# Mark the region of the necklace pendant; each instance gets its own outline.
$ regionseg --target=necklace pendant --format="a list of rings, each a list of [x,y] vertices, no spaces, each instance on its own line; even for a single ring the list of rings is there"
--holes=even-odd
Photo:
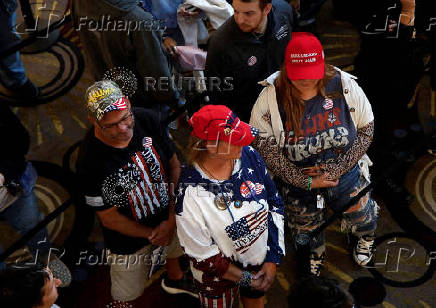
[[[227,208],[227,204],[224,196],[222,195],[217,195],[214,200],[215,206],[220,210],[226,210]]]

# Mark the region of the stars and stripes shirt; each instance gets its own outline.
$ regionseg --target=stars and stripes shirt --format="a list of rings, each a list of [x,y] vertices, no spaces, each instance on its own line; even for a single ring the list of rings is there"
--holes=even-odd
[[[174,155],[174,147],[171,140],[166,136],[164,128],[160,127],[157,116],[153,113],[142,109],[134,109],[134,115],[135,123],[133,137],[128,147],[121,149],[110,147],[99,140],[92,134],[88,135],[85,141],[84,151],[79,173],[86,204],[95,210],[100,211],[116,207],[118,212],[144,225],[155,227],[162,221],[167,219],[168,215],[170,198],[167,177],[167,171],[168,160]],[[105,243],[113,253],[122,254],[132,254],[149,243],[146,239],[125,236],[113,230],[108,229],[103,226],[103,232],[105,239]]]
[[[222,276],[226,269],[222,264],[221,256],[244,266],[259,265],[265,262],[272,262],[279,264],[285,252],[284,243],[284,229],[283,202],[267,172],[265,165],[259,154],[251,146],[243,148],[241,158],[236,161],[234,169],[230,179],[225,181],[210,180],[197,164],[182,171],[179,186],[179,192],[176,203],[176,214],[177,232],[181,245],[185,251],[195,262],[197,270],[206,268],[217,276]],[[217,207],[215,199],[222,194],[228,197],[228,208],[221,209]],[[196,273],[194,268],[194,277],[201,282],[207,273]],[[216,269],[220,263],[220,270]]]

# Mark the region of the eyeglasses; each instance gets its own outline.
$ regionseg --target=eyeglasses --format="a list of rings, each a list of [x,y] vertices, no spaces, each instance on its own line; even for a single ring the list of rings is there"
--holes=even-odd
[[[133,114],[130,110],[129,113],[129,114],[124,117],[119,121],[118,122],[106,125],[101,125],[97,123],[103,131],[104,130],[111,129],[115,127],[116,127],[121,124],[125,124],[129,123],[132,119],[133,118]]]

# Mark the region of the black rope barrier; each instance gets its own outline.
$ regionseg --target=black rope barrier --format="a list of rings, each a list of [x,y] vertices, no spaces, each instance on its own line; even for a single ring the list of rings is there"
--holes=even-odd
[[[33,15],[33,13],[29,0],[20,0],[20,5],[23,17],[25,21],[26,26],[30,29],[35,29],[36,25],[35,19]]]
[[[69,207],[72,203],[72,199],[70,198],[48,215],[40,222],[34,227],[23,235],[9,247],[0,255],[0,263],[6,260],[10,255],[23,246],[27,244],[28,241],[42,229],[48,225],[52,221],[56,218]]]
[[[55,30],[59,28],[65,24],[71,21],[71,15],[68,15],[63,18],[62,19],[57,21],[45,28],[31,33],[26,39],[22,40],[18,43],[5,50],[1,52],[0,53],[0,58],[4,58],[8,56],[37,41],[38,37],[54,31]]]

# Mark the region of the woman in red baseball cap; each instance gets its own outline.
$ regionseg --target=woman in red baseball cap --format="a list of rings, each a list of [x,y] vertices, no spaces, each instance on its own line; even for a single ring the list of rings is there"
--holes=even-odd
[[[177,231],[180,243],[191,260],[191,269],[197,286],[202,307],[232,307],[239,290],[244,307],[263,307],[265,291],[269,288],[274,280],[276,269],[285,252],[283,223],[284,219],[283,202],[267,172],[264,162],[256,150],[248,145],[254,140],[257,130],[242,121],[226,106],[207,105],[194,114],[188,122],[193,127],[188,156],[190,165],[182,170],[176,206],[176,214]]]
[[[286,49],[284,63],[281,70],[267,78],[263,83],[265,87],[252,110],[250,124],[259,129],[262,135],[253,143],[275,176],[276,183],[285,200],[285,206],[293,236],[302,233],[309,233],[321,225],[325,219],[326,205],[335,211],[342,211],[347,202],[369,183],[369,160],[365,154],[372,140],[374,125],[374,119],[371,106],[362,90],[351,75],[325,63],[322,45],[316,37],[309,33],[295,32]],[[374,234],[377,220],[377,206],[368,193],[344,213],[342,229],[355,235],[357,242],[353,252],[354,260],[360,265],[364,266],[370,261],[373,255]],[[324,235],[320,234],[311,240],[310,272],[315,275],[319,275],[325,254]]]

